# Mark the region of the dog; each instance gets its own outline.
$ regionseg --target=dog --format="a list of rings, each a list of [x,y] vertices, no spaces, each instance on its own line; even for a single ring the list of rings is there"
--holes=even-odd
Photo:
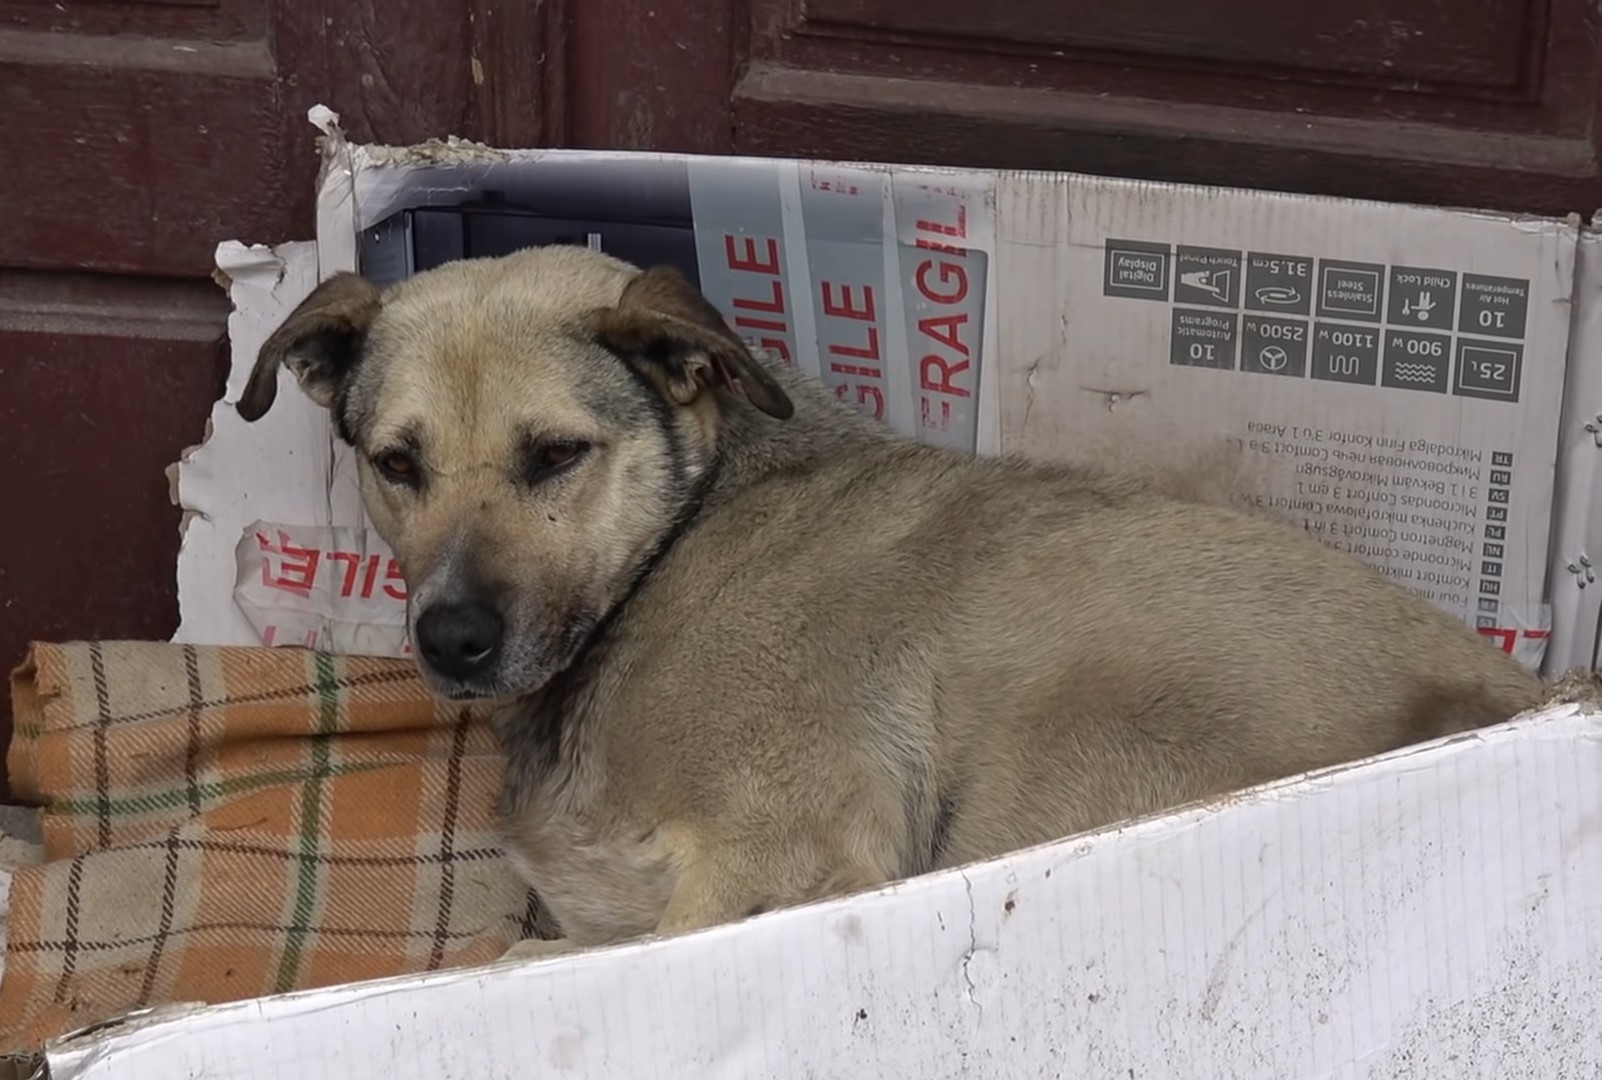
[[[1267,782],[1506,720],[1541,701],[1542,680],[1444,612],[1300,531],[1127,476],[923,446],[856,412],[810,378],[751,351],[682,275],[569,246],[447,264],[382,290],[349,272],[324,281],[265,342],[237,409],[247,421],[267,413],[284,366],[356,452],[365,506],[410,584],[408,624],[423,679],[443,699],[490,701],[508,758],[501,806],[509,856],[561,925],[559,940],[520,942],[507,955],[522,958],[704,928],[983,859]]]

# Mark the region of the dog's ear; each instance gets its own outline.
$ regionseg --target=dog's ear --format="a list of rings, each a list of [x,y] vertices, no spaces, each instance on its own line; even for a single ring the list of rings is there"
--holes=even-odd
[[[719,311],[673,267],[661,266],[641,272],[628,283],[616,307],[598,310],[592,317],[598,342],[643,370],[674,401],[687,405],[715,380],[734,390],[736,379],[746,398],[759,410],[782,421],[793,415],[794,405],[784,390],[725,323]]]
[[[277,392],[277,373],[280,365],[286,366],[296,377],[303,391],[314,401],[326,408],[333,406],[341,388],[357,363],[368,331],[381,308],[379,288],[357,274],[345,272],[330,277],[301,302],[263,345],[236,409],[247,422],[255,422],[271,408]]]

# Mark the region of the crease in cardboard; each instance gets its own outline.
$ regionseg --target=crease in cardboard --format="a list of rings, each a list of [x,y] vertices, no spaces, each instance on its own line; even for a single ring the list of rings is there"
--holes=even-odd
[[[1547,670],[1553,674],[1576,668],[1594,669],[1602,639],[1602,587],[1597,580],[1596,559],[1602,552],[1602,421],[1602,365],[1595,359],[1602,354],[1602,231],[1595,220],[1583,229],[1577,248],[1571,336],[1571,356],[1559,429],[1560,454],[1556,472],[1556,502],[1548,573],[1553,599],[1553,654]]]

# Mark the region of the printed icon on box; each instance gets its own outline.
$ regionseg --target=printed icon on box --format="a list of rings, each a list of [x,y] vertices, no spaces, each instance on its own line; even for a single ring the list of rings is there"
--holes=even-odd
[[[1201,291],[1216,299],[1219,303],[1228,303],[1232,276],[1229,270],[1219,271],[1195,271],[1181,274],[1179,282],[1189,288]]]
[[[1323,260],[1320,264],[1320,271],[1317,313],[1321,316],[1376,322],[1380,321],[1381,301],[1384,288],[1384,269],[1383,265]]]
[[[1450,335],[1394,330],[1386,332],[1381,385],[1392,388],[1418,390],[1443,394],[1447,392],[1451,366]]]
[[[1436,368],[1428,364],[1403,361],[1396,361],[1392,367],[1393,375],[1396,380],[1405,383],[1429,385],[1435,381]]]
[[[1456,370],[1453,392],[1457,396],[1517,402],[1519,394],[1523,346],[1516,342],[1482,341],[1459,338],[1457,342]]]
[[[1170,245],[1142,241],[1107,239],[1105,248],[1104,296],[1162,301],[1168,300],[1171,253]]]
[[[1403,305],[1403,314],[1414,316],[1421,322],[1427,322],[1431,311],[1436,307],[1432,293],[1426,291],[1421,293],[1416,301],[1404,300]]]
[[[1525,335],[1531,283],[1526,279],[1470,274],[1464,274],[1463,279],[1461,309],[1457,327],[1461,332],[1486,337],[1520,339]]]
[[[1315,324],[1311,375],[1315,379],[1373,386],[1378,379],[1380,340],[1381,334],[1379,328],[1320,322]]]
[[[1176,250],[1174,302],[1204,306],[1234,308],[1238,303],[1241,285],[1241,254],[1237,251],[1180,245]]]
[[[1239,317],[1235,314],[1205,310],[1174,308],[1172,314],[1170,360],[1172,365],[1233,370],[1236,365]]]
[[[1247,254],[1244,285],[1247,309],[1280,314],[1310,314],[1314,260],[1308,257],[1252,252]]]
[[[1307,364],[1308,325],[1304,320],[1247,315],[1243,318],[1241,338],[1241,371],[1298,378],[1305,376]]]
[[[1299,305],[1303,299],[1302,294],[1292,287],[1284,286],[1266,286],[1255,290],[1254,295],[1259,304],[1271,307],[1293,307]]]
[[[1457,287],[1457,273],[1452,271],[1401,266],[1393,266],[1389,274],[1387,321],[1394,325],[1408,325],[1423,328],[1447,330],[1452,329]]]

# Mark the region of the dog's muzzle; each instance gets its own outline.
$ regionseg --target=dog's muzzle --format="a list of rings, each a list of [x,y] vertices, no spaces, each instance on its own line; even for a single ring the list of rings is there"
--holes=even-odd
[[[505,636],[505,621],[495,607],[483,602],[436,603],[425,610],[416,621],[417,648],[424,662],[440,677],[462,683],[478,682],[493,673],[501,657]]]

